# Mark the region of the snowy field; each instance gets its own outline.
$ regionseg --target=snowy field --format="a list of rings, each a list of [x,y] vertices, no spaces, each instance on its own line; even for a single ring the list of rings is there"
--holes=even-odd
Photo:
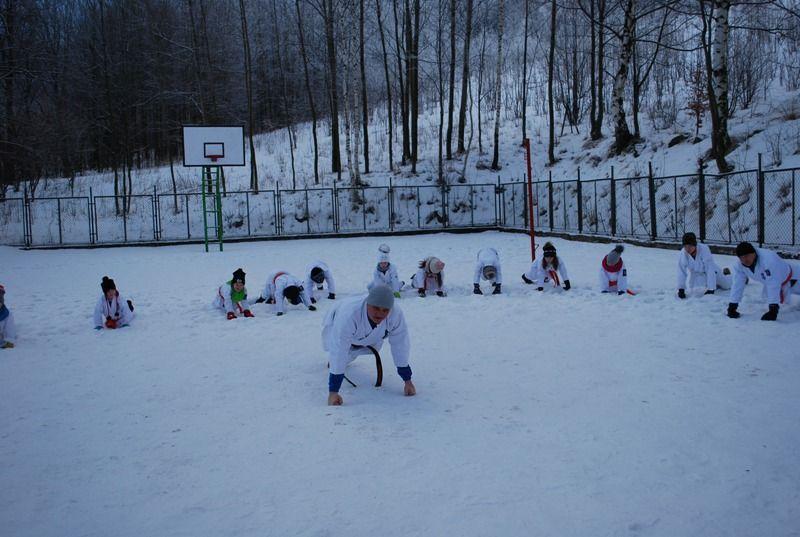
[[[0,534],[11,536],[418,536],[787,536],[800,536],[800,304],[782,308],[778,323],[761,322],[760,285],[747,286],[739,320],[726,319],[727,292],[679,301],[674,292],[677,252],[631,247],[623,254],[636,296],[600,295],[596,289],[598,263],[611,246],[554,240],[569,269],[572,291],[540,294],[519,280],[530,259],[525,235],[492,233],[388,238],[393,258],[406,282],[418,259],[435,254],[444,260],[448,298],[405,296],[399,302],[410,326],[416,397],[406,398],[384,346],[385,386],[374,389],[374,363],[362,356],[347,372],[358,388],[343,384],[344,407],[326,407],[327,373],[319,338],[321,319],[332,303],[324,298],[317,313],[291,307],[280,319],[264,303],[253,307],[256,318],[228,321],[210,306],[215,288],[243,266],[251,296],[257,296],[269,271],[285,268],[299,276],[307,262],[322,258],[333,267],[340,298],[359,293],[370,278],[380,237],[229,244],[222,253],[205,254],[200,246],[28,252],[0,246],[1,282],[21,333],[17,348],[0,353]],[[137,306],[134,326],[113,332],[92,330],[91,314],[106,273]],[[473,296],[471,280],[476,251],[484,246],[496,246],[504,263],[504,295]],[[722,267],[734,259],[716,255]]]

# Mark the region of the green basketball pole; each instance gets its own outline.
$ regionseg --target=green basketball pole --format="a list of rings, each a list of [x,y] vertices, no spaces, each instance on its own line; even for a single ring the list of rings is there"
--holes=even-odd
[[[223,234],[220,184],[221,166],[204,166],[202,169],[202,197],[204,228],[204,239],[205,251],[209,252],[209,230],[213,230],[211,241],[217,241],[219,245],[219,251],[223,251]],[[209,226],[209,215],[213,215],[213,225]],[[208,192],[213,185],[213,193],[210,198],[210,202],[207,198],[211,193]]]

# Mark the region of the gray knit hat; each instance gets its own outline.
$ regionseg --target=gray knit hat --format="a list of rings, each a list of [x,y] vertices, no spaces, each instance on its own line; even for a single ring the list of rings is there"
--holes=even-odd
[[[394,301],[394,296],[392,291],[388,286],[382,285],[377,285],[370,289],[366,303],[373,306],[381,308],[390,309],[393,307]]]
[[[624,249],[624,245],[616,245],[614,249],[606,256],[607,262],[610,265],[615,265],[617,264]]]

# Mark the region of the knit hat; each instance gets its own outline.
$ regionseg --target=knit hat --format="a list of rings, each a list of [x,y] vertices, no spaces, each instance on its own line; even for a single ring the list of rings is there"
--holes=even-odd
[[[310,279],[316,283],[319,284],[323,283],[324,279],[324,270],[319,267],[315,266],[311,271],[310,275]]]
[[[382,251],[378,253],[377,260],[378,263],[386,262],[390,262],[389,256],[388,253],[382,252]]]
[[[246,274],[245,273],[241,268],[239,268],[234,272],[233,273],[233,277],[231,283],[235,283],[239,282],[243,284],[245,284],[245,278]]]
[[[4,286],[0,285],[0,305],[1,307],[4,303],[4,300],[5,290]]]
[[[426,260],[426,267],[428,271],[434,274],[439,274],[443,269],[446,264],[436,257],[431,257]]]
[[[487,265],[483,267],[482,272],[485,279],[490,280],[496,277],[496,268],[491,265]]]
[[[692,232],[688,232],[683,235],[682,241],[682,245],[684,246],[688,245],[697,246],[697,240],[696,235]]]
[[[741,257],[748,254],[755,253],[757,252],[751,243],[744,241],[746,242],[741,242],[737,245],[736,250],[736,256]]]
[[[620,261],[621,255],[624,250],[624,245],[616,245],[612,251],[606,256],[606,260],[608,265],[612,266],[616,265]]]
[[[390,248],[387,244],[383,243],[380,246],[379,244],[378,250],[380,253],[384,253],[387,254],[391,252]]]
[[[546,242],[543,247],[543,251],[544,257],[548,257],[548,254],[555,256],[556,254],[556,250],[555,246],[551,243],[550,242]]]
[[[382,285],[376,285],[370,289],[366,302],[369,305],[380,308],[391,309],[394,303],[394,296],[392,291],[388,286]]]
[[[283,292],[284,296],[291,304],[296,305],[300,303],[300,289],[296,286],[292,285],[286,287]]]
[[[114,280],[106,276],[105,275],[102,279],[101,286],[103,293],[107,293],[110,290],[116,290],[116,288]]]

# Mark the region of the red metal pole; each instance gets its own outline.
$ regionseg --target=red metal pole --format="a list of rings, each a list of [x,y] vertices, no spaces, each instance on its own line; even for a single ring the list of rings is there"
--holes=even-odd
[[[528,217],[531,246],[531,253],[532,261],[535,261],[536,257],[536,249],[534,227],[534,208],[532,182],[531,157],[530,148],[530,139],[527,137],[524,141],[524,146],[526,153],[527,175],[528,208]]]

